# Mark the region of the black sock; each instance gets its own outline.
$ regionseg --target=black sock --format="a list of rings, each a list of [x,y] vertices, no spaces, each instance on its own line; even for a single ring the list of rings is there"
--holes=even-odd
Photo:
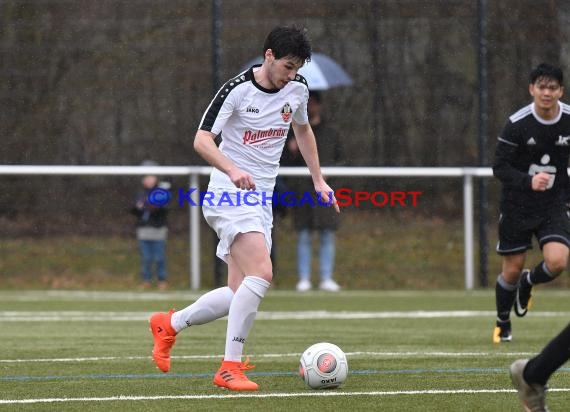
[[[507,283],[500,274],[497,279],[495,292],[496,296],[496,300],[497,318],[501,321],[506,322],[510,317],[510,312],[515,300],[517,287],[516,283],[514,285]]]
[[[570,324],[568,324],[565,329],[545,346],[540,353],[529,361],[523,372],[523,376],[526,382],[531,383],[537,383],[545,386],[551,375],[570,358]]]
[[[546,283],[552,281],[555,277],[548,269],[544,261],[541,261],[531,272],[529,278],[531,284],[534,285],[542,283]]]

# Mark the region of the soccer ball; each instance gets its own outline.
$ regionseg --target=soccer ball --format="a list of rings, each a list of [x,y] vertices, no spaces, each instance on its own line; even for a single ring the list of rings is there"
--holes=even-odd
[[[338,346],[331,343],[321,342],[311,346],[304,351],[300,359],[299,374],[309,388],[314,389],[336,388],[346,381],[348,373],[348,364],[345,354]]]

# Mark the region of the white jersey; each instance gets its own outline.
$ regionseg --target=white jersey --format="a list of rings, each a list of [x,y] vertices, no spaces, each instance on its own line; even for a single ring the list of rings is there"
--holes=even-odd
[[[256,191],[273,191],[283,149],[292,120],[299,124],[308,124],[307,105],[309,93],[306,80],[299,74],[282,89],[276,90],[265,89],[256,82],[253,73],[258,66],[254,66],[226,83],[218,92],[206,110],[202,118],[199,129],[211,132],[217,135],[221,134],[222,140],[219,149],[241,169],[251,174],[256,185]],[[216,188],[237,189],[226,174],[214,168],[210,177],[210,186]]]

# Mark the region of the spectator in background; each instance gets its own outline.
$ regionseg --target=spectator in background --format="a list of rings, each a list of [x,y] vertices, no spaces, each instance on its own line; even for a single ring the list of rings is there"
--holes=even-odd
[[[131,213],[137,217],[136,226],[136,234],[139,245],[139,249],[141,258],[141,276],[142,280],[141,289],[148,289],[152,287],[153,267],[154,263],[156,266],[156,272],[158,283],[158,289],[163,290],[168,289],[166,265],[166,245],[168,232],[167,223],[167,217],[168,211],[166,207],[158,205],[160,197],[157,198],[158,202],[152,204],[149,198],[149,194],[156,189],[161,189],[168,190],[171,185],[167,182],[159,182],[157,176],[151,175],[147,175],[142,178],[142,190],[138,193],[135,203],[131,209]],[[157,163],[152,161],[146,161],[141,165],[146,166],[157,166]]]
[[[298,282],[296,288],[300,293],[312,289],[311,277],[312,245],[312,234],[316,231],[319,236],[319,289],[336,293],[341,288],[333,279],[336,248],[335,243],[336,239],[335,232],[338,228],[340,216],[331,207],[319,206],[314,197],[315,207],[306,201],[292,208],[294,223],[297,233],[297,260]],[[307,109],[310,124],[315,133],[321,166],[340,166],[342,155],[342,148],[338,133],[328,125],[322,114],[322,98],[320,92],[310,91]],[[300,152],[295,138],[292,134],[287,141],[287,150],[284,154],[284,166],[306,166]],[[287,187],[296,193],[297,204],[305,193],[314,194],[314,189],[310,178],[301,177],[288,179]]]

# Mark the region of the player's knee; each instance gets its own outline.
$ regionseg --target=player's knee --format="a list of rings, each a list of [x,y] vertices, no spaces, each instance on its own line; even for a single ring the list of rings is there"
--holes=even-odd
[[[566,269],[568,262],[568,256],[556,256],[545,260],[546,266],[550,274],[554,277],[558,276]]]
[[[272,274],[266,274],[258,276],[263,279],[269,283],[273,282],[272,281],[272,276],[273,278]]]
[[[267,281],[267,282],[271,282],[273,277],[273,269],[271,261],[270,260],[267,262],[265,262],[257,266],[255,276],[257,276]]]
[[[518,283],[521,272],[521,270],[517,268],[504,268],[501,274],[501,276],[506,283],[512,284],[516,284]]]

